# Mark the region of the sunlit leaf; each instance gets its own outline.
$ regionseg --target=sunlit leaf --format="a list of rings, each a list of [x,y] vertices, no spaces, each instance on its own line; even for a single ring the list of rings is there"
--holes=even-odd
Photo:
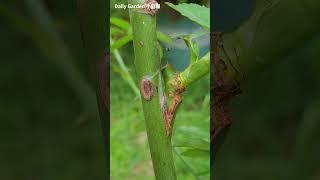
[[[167,5],[180,13],[184,16],[195,22],[204,27],[208,29],[210,29],[210,9],[204,6],[201,6],[197,4],[189,3],[190,4],[184,3],[176,5],[172,4],[173,3],[166,2]]]

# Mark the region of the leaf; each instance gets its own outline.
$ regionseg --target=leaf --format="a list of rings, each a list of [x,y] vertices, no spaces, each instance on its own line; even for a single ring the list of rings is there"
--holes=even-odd
[[[196,32],[192,34],[189,34],[189,35],[191,39],[195,39],[208,34],[211,32],[208,31],[198,31],[200,32]]]
[[[120,28],[127,31],[128,29],[129,31],[130,24],[126,21],[122,19],[114,17],[111,17],[110,20],[110,24],[112,24],[119,27]]]
[[[184,39],[184,40],[186,44],[190,50],[190,63],[193,63],[197,61],[199,57],[200,48],[199,48],[198,44],[194,41],[191,40],[193,39],[189,36],[185,36]]]
[[[119,68],[115,63],[110,63],[112,70],[113,70],[120,75],[123,79],[128,81],[130,77],[129,78],[130,74],[126,71],[121,70],[120,66]]]
[[[205,171],[197,173],[198,176],[202,176],[210,173],[210,170],[206,170],[208,171]]]
[[[199,138],[195,138],[191,139],[188,139],[180,140],[180,142],[177,142],[172,146],[177,147],[185,147],[198,149],[208,151],[210,151],[210,144],[209,142]]]
[[[297,0],[291,1],[281,1],[267,11],[267,14],[263,15],[259,20],[256,27],[256,31],[254,35],[254,39],[250,48],[245,51],[239,58],[239,62],[241,62],[241,68],[243,72],[245,72],[247,77],[253,77],[256,75],[250,75],[261,72],[262,68],[265,68],[279,62],[279,60],[284,60],[288,53],[294,51],[310,40],[311,37],[318,33],[319,25],[312,20],[309,13],[300,6],[301,2]],[[297,26],[297,22],[299,22],[299,26]]]
[[[160,59],[161,61],[163,57],[163,49],[160,43],[158,41],[158,51]]]
[[[181,81],[181,85],[186,88],[192,84],[193,83],[205,76],[205,75],[209,73],[210,69],[210,54],[209,52],[199,60],[191,64],[182,72],[179,75]]]
[[[169,36],[165,34],[160,31],[157,31],[157,39],[162,42],[168,44],[172,44],[173,42],[170,36]]]
[[[119,35],[124,33],[121,29],[114,27],[110,27],[110,34],[113,36]]]
[[[204,130],[198,127],[192,126],[186,126],[182,125],[182,126],[177,127],[177,132],[178,130],[179,134],[183,134],[183,135],[187,136],[191,134],[193,135],[191,136],[195,136],[200,137],[204,139],[208,137],[208,133],[203,131]]]
[[[180,13],[184,16],[195,22],[204,27],[207,29],[210,29],[210,9],[204,6],[201,6],[197,4],[189,3],[184,3],[176,5],[172,4],[173,3],[166,2],[167,5]]]
[[[129,34],[121,38],[114,42],[111,46],[111,51],[114,51],[112,50],[120,48],[129,42],[132,41],[133,36],[131,35],[133,34]]]
[[[198,158],[202,158],[209,159],[210,157],[210,151],[198,149],[189,149],[185,151],[180,154],[187,157]]]

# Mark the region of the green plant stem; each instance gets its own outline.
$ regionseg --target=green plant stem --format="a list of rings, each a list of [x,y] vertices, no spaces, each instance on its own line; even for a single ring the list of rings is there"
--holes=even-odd
[[[210,69],[210,54],[209,52],[199,60],[195,62],[192,64],[182,72],[179,75],[182,80],[184,86],[187,87],[191,85],[193,83],[197,81],[209,73]]]
[[[120,68],[124,74],[125,77],[124,78],[131,88],[135,94],[135,95],[139,96],[140,94],[139,90],[134,81],[128,69],[124,63],[122,57],[119,52],[119,50],[115,48],[116,49],[112,50],[112,54],[113,54],[120,67]],[[113,40],[110,36],[110,41],[111,45],[113,44]]]
[[[189,87],[192,84],[200,79],[206,75],[210,72],[210,54],[209,52],[197,61],[189,65],[185,70],[180,73],[174,78],[168,81],[169,89],[169,91],[173,92],[177,92],[183,89],[185,89]]]
[[[151,78],[154,94],[150,100],[145,100],[142,96],[142,103],[148,139],[153,165],[155,175],[157,180],[175,180],[176,176],[174,163],[171,142],[166,138],[165,124],[162,115],[159,94],[162,90],[162,88],[159,84],[161,77],[161,73],[159,73],[160,66],[160,62],[157,45],[156,26],[156,17],[138,12],[139,11],[134,9],[130,11],[130,18],[133,31],[133,40],[135,59],[135,65],[138,82],[140,83],[143,78],[147,77]],[[143,3],[139,0],[130,0],[129,3],[132,4]]]

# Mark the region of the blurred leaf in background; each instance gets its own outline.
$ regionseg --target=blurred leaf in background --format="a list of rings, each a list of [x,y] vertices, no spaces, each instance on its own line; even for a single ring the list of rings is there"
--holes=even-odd
[[[289,0],[271,1],[257,0],[255,9],[249,17],[236,28],[224,36],[224,46],[233,59],[238,58],[241,71],[246,75],[241,84],[243,94],[233,99],[231,103],[232,113],[234,121],[224,144],[217,155],[216,170],[215,178],[227,180],[240,179],[255,180],[286,179],[290,180],[295,179],[315,180],[319,178],[320,171],[319,166],[320,160],[318,154],[320,147],[318,142],[320,138],[319,93],[319,73],[320,68],[319,59],[320,40],[319,27],[319,14],[314,11],[320,9],[319,3],[312,1]],[[232,20],[224,22],[233,24]],[[236,55],[234,48],[238,51]]]
[[[0,34],[2,42],[1,47],[0,84],[0,117],[2,124],[0,128],[0,179],[50,180],[91,179],[105,179],[106,173],[105,153],[94,88],[95,83],[92,72],[88,67],[95,66],[95,60],[88,62],[82,46],[79,18],[77,16],[75,1],[42,1],[27,0],[23,1],[0,2],[0,17],[2,24],[0,30]]]

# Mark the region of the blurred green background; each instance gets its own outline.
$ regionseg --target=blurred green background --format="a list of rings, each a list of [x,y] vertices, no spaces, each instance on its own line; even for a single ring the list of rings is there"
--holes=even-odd
[[[240,54],[240,69],[245,76],[241,86],[244,93],[232,99],[230,106],[232,110],[233,123],[223,145],[217,155],[215,178],[225,180],[243,179],[250,180],[281,180],[285,179],[292,180],[320,180],[320,160],[319,156],[320,148],[320,73],[320,29],[319,19],[320,5],[319,1],[307,1],[291,0],[271,1],[257,0],[256,11],[252,13],[251,18],[239,25],[239,29],[233,33],[225,35],[225,45],[232,53],[234,47],[250,56],[255,57],[245,62]],[[244,3],[243,6],[251,6]],[[255,70],[246,71],[251,68]],[[228,7],[229,3],[224,5]]]
[[[128,76],[118,66],[119,54],[123,60],[136,84],[137,84],[133,62],[134,58],[132,42],[118,49],[119,53],[116,57],[111,51],[110,94],[110,121],[111,125],[110,132],[111,144],[110,149],[111,179],[118,180],[128,179],[132,180],[149,179],[155,179],[149,149],[142,108],[140,100],[128,83]],[[172,142],[173,146],[183,142],[199,142],[200,138],[209,150],[209,118],[210,98],[209,87],[209,74],[191,86],[183,94],[183,101],[178,110],[176,115],[173,133]],[[209,169],[210,164],[209,151],[193,156],[183,156],[182,153],[190,148],[184,147],[174,147],[174,156],[178,179],[184,180],[203,179],[209,179],[210,176]],[[161,4],[161,10],[157,17],[158,25],[158,29],[167,34],[174,36],[197,32],[201,30],[199,26],[170,9],[165,4]],[[182,70],[188,66],[189,62],[189,50],[182,40],[175,40],[172,46],[162,44],[164,53],[163,66],[167,63],[171,64],[177,70]],[[126,3],[126,1],[119,1],[115,0],[111,2],[111,17],[116,17],[129,21],[128,10],[114,9],[114,4]],[[201,48],[201,56],[209,50],[209,35],[196,40]],[[197,3],[207,5],[208,1],[197,1]],[[113,40],[119,39],[119,34],[112,36]],[[180,3],[175,1],[174,3]],[[116,26],[110,26],[116,28]]]
[[[49,1],[38,1],[28,0],[24,1],[0,1],[0,37],[1,41],[0,82],[0,180],[71,180],[106,179],[106,156],[96,104],[95,89],[95,82],[92,78],[93,74],[89,67],[95,65],[95,60],[88,62],[85,56],[81,40],[80,28],[75,1],[65,1],[61,0]]]

